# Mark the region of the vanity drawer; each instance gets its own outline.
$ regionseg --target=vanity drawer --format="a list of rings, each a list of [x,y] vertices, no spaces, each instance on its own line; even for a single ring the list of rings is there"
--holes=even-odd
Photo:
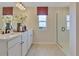
[[[10,48],[14,46],[19,43],[21,43],[21,36],[17,36],[17,37],[11,39],[13,40],[8,41],[8,48]]]

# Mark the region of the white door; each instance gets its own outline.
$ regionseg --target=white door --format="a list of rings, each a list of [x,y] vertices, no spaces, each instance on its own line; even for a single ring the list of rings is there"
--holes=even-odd
[[[8,56],[21,56],[21,43],[18,42],[17,44],[12,47],[8,49]]]
[[[67,54],[69,50],[68,51],[69,47],[69,29],[67,27],[67,17],[69,10],[68,12],[68,8],[63,8],[65,7],[61,8],[58,8],[57,13],[57,41],[60,46],[66,54]]]

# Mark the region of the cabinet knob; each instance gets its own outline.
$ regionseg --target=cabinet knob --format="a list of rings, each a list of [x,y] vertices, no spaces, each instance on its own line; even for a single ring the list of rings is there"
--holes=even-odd
[[[25,43],[23,42],[22,40],[21,44]]]

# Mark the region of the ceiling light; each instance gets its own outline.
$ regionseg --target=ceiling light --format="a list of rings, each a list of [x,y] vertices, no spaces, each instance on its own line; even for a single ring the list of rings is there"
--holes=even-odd
[[[22,10],[25,10],[25,8],[22,3],[18,2],[17,4],[16,2],[16,7],[17,7]]]

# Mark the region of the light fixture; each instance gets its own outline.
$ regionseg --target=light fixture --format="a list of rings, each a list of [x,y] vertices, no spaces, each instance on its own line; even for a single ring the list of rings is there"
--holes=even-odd
[[[22,10],[25,10],[25,8],[21,2],[17,2],[19,3],[16,3],[16,7],[17,7]]]

